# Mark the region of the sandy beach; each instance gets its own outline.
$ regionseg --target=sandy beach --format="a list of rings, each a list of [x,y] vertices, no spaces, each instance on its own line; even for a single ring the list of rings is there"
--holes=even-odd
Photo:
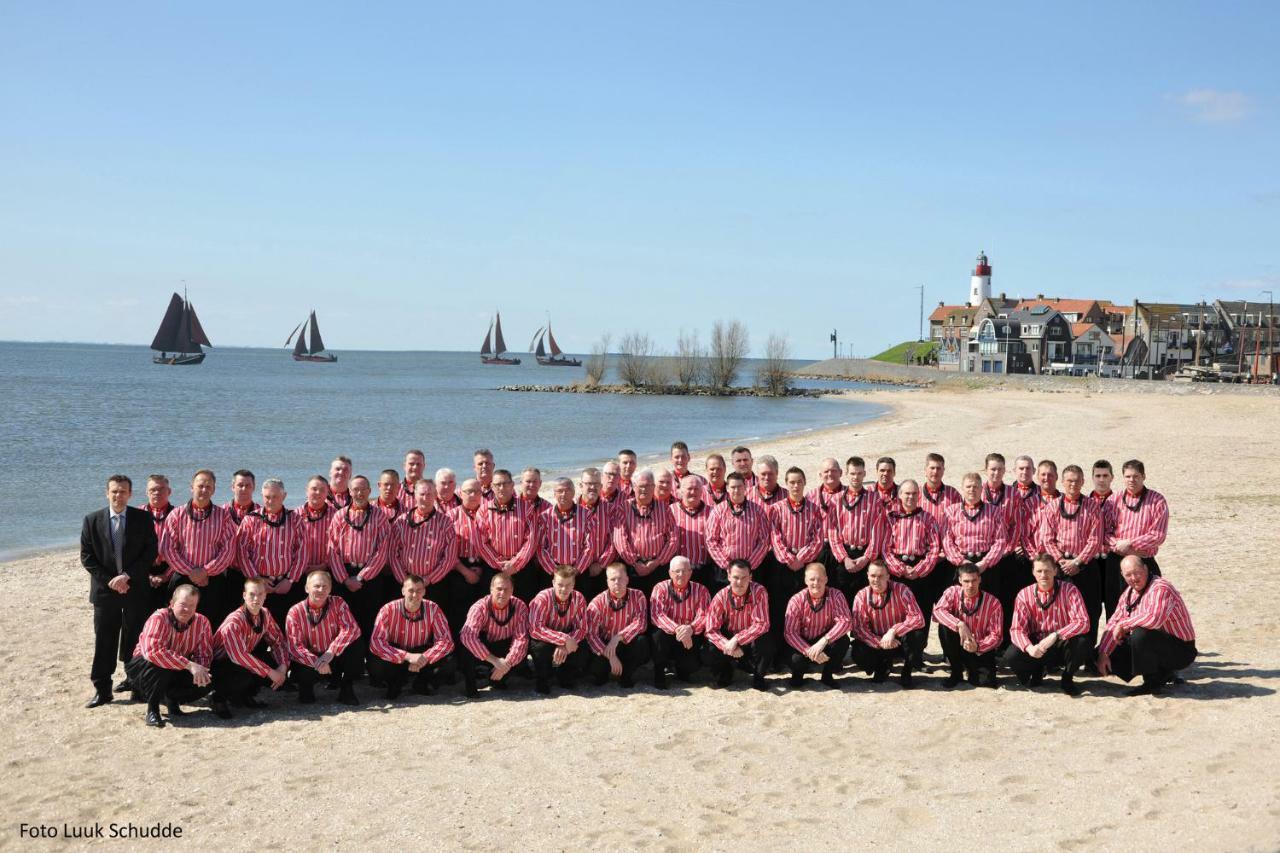
[[[1027,691],[1005,676],[1000,690],[942,689],[939,669],[926,674],[912,692],[846,672],[840,690],[787,689],[779,675],[769,695],[750,690],[740,676],[732,689],[586,689],[544,700],[523,689],[464,702],[457,688],[388,705],[377,691],[358,685],[365,707],[297,706],[290,695],[271,696],[271,708],[217,721],[205,705],[160,732],[143,727],[143,706],[123,703],[87,712],[92,633],[86,576],[72,550],[0,565],[4,679],[0,686],[6,779],[0,798],[0,846],[43,849],[68,843],[19,839],[19,824],[174,823],[192,849],[384,849],[422,841],[437,849],[972,849],[1274,850],[1280,845],[1280,705],[1274,693],[1280,670],[1280,581],[1271,567],[1279,550],[1280,399],[1273,395],[980,391],[866,392],[855,397],[893,407],[885,418],[754,446],[814,474],[826,455],[896,456],[902,477],[920,477],[925,453],[936,449],[948,458],[947,482],[955,484],[991,450],[1089,466],[1098,457],[1145,460],[1149,485],[1169,498],[1172,522],[1159,562],[1189,603],[1201,654],[1183,685],[1164,697],[1127,698],[1119,681],[1084,678],[1085,695],[1073,700],[1050,688]]]

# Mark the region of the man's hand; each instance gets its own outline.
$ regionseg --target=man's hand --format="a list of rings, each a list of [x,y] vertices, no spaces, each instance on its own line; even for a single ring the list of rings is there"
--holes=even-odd
[[[553,666],[559,666],[565,663],[569,654],[570,654],[565,646],[557,646],[553,653]]]
[[[409,671],[415,673],[420,671],[426,663],[425,655],[420,653],[408,653],[405,659],[409,666]]]
[[[966,624],[962,622],[959,625],[959,631],[962,647],[967,651],[971,653],[976,653],[977,649],[977,642],[972,632]]]
[[[797,557],[793,557],[787,564],[789,569],[794,572],[803,570],[806,564]]]
[[[823,653],[827,644],[825,637],[812,644],[804,653],[806,658],[816,663],[824,663],[827,656]]]
[[[510,575],[515,573],[515,560],[506,560],[501,564],[500,569],[502,573]]]
[[[858,561],[857,561],[850,557],[844,557],[843,564],[847,571],[852,572],[858,570]]]
[[[274,588],[270,590],[270,594],[281,595],[286,595],[291,590],[292,582],[286,577],[279,582]]]
[[[900,642],[894,631],[891,629],[880,638],[879,645],[880,649],[889,650],[894,649],[900,646]]]
[[[620,677],[623,670],[623,665],[616,653],[615,649],[607,649],[611,673],[615,677]]]
[[[853,571],[864,571],[871,561],[869,556],[863,556],[854,561]]]
[[[1041,658],[1045,652],[1039,643],[1033,643],[1027,647],[1026,652],[1029,656],[1035,659]]]
[[[363,584],[358,578],[357,576],[351,576],[345,581],[345,585],[349,591],[356,592],[362,588]]]
[[[271,684],[271,688],[273,691],[281,688],[285,682],[287,673],[287,668],[284,664],[269,671],[267,677]]]
[[[209,670],[197,662],[193,661],[188,664],[187,669],[191,672],[195,686],[200,687],[204,687],[209,685],[211,680]]]
[[[1111,668],[1109,655],[1105,654],[1099,654],[1096,661],[1096,667],[1100,676],[1105,677],[1111,673]]]
[[[163,575],[150,574],[149,577],[149,583],[152,588],[158,588],[164,584],[165,580]]]
[[[128,575],[123,573],[113,577],[108,583],[109,589],[119,594],[127,594],[129,587],[129,579]]]
[[[576,653],[579,647],[578,642],[571,636],[566,635],[565,641],[562,647],[565,651],[567,655]]]
[[[683,645],[687,649],[692,648],[693,630],[691,625],[681,625],[677,627],[674,635],[675,639]]]
[[[1112,550],[1113,552],[1122,556],[1127,556],[1133,553],[1130,540],[1120,540],[1116,542],[1115,546]]]
[[[201,588],[208,585],[209,580],[209,576],[205,569],[201,568],[196,568],[188,575],[188,579]]]
[[[458,573],[462,576],[469,585],[475,585],[480,579],[480,572],[478,568],[467,567],[464,563],[459,562],[455,568]]]
[[[512,668],[505,658],[497,658],[491,656],[489,662],[493,668],[489,678],[491,682],[501,681]]]

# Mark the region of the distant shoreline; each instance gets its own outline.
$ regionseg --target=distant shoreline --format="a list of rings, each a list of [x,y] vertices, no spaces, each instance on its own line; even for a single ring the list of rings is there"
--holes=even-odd
[[[817,397],[842,394],[846,389],[836,389],[789,388],[784,394],[774,394],[754,386],[713,389],[708,386],[691,386],[687,388],[676,385],[652,386],[634,386],[618,384],[588,385],[584,383],[567,384],[519,384],[498,386],[497,391],[532,393],[563,393],[674,396],[738,397],[786,398],[791,397]]]

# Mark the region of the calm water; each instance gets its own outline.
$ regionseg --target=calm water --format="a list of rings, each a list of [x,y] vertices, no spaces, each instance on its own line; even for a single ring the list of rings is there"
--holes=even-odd
[[[105,477],[118,470],[134,478],[136,503],[142,502],[146,474],[164,472],[173,482],[175,503],[189,496],[186,482],[195,468],[209,467],[219,474],[218,503],[229,499],[229,472],[241,467],[285,480],[289,507],[301,502],[307,477],[328,471],[328,463],[338,452],[354,457],[356,472],[374,475],[385,467],[400,468],[405,448],[423,447],[429,471],[445,466],[469,473],[472,450],[483,445],[493,449],[499,466],[515,469],[531,464],[555,472],[598,463],[626,445],[644,456],[665,457],[670,442],[680,438],[696,448],[864,420],[882,411],[871,404],[823,399],[707,398],[500,392],[503,383],[565,383],[582,378],[581,368],[543,368],[531,362],[515,367],[486,367],[471,353],[409,352],[342,352],[336,365],[298,364],[283,350],[215,349],[202,366],[157,367],[143,346],[0,343],[0,462],[5,473],[4,505],[0,512],[0,557],[76,541],[83,513],[103,505]]]

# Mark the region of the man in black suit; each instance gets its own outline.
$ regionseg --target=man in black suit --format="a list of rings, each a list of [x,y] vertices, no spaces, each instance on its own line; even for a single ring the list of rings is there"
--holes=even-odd
[[[148,573],[157,556],[157,537],[151,517],[145,510],[127,506],[133,492],[130,477],[116,473],[108,479],[106,493],[108,507],[88,514],[83,521],[81,537],[81,562],[90,575],[89,599],[94,608],[95,652],[90,675],[96,694],[85,707],[94,708],[112,701],[112,680],[117,660],[129,660],[147,615],[149,592]]]

